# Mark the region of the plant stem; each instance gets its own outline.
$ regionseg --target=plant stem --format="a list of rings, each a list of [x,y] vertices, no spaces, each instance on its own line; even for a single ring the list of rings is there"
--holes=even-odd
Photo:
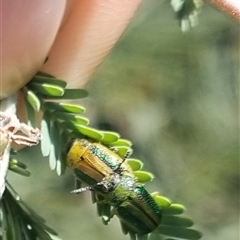
[[[2,197],[3,193],[5,189],[5,180],[8,168],[10,153],[10,145],[12,144],[7,144],[7,146],[4,150],[3,155],[1,160],[0,158],[0,200]],[[0,101],[0,111],[3,112],[11,114],[11,115],[15,115],[16,113],[17,95],[15,94],[13,95]],[[4,142],[4,133],[1,131],[0,132],[0,143],[1,147]],[[1,124],[1,119],[0,121],[0,130],[1,130],[3,130]]]

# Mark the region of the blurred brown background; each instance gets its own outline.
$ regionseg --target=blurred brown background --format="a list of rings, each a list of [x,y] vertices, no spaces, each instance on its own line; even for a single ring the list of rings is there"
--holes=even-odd
[[[142,159],[146,169],[154,173],[156,179],[146,187],[152,191],[158,190],[164,195],[187,206],[186,214],[195,221],[196,227],[202,231],[206,240],[215,240],[238,239],[239,229],[239,114],[238,110],[239,100],[239,26],[223,14],[208,6],[204,6],[199,16],[200,24],[186,34],[182,34],[170,5],[169,1],[150,0],[144,2],[127,30],[87,87],[91,97],[79,103],[87,108],[87,114],[91,120],[91,125],[103,129],[111,129],[120,132],[123,137],[133,140],[134,157]],[[69,170],[59,178],[54,171],[50,171],[47,158],[42,160],[39,147],[23,150],[21,156],[22,161],[27,164],[32,173],[31,178],[24,178],[11,172],[8,176],[9,181],[27,203],[46,219],[48,224],[58,232],[61,238],[66,240],[127,239],[121,232],[117,218],[107,227],[103,226],[96,214],[95,206],[91,204],[90,194],[86,193],[76,196],[69,193],[74,187],[74,176]]]

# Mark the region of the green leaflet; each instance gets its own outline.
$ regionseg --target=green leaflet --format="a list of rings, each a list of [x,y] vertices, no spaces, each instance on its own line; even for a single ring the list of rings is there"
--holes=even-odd
[[[127,153],[132,152],[132,142],[126,139],[120,138],[120,133],[109,131],[101,131],[88,126],[89,120],[82,115],[86,109],[78,104],[53,102],[51,100],[56,99],[61,101],[65,99],[79,99],[87,96],[87,92],[82,89],[66,89],[66,82],[58,79],[53,78],[47,74],[41,73],[34,77],[32,82],[30,82],[25,90],[26,95],[28,88],[27,109],[31,124],[34,124],[34,113],[33,109],[38,112],[41,109],[44,113],[43,119],[41,124],[42,128],[43,140],[41,143],[42,152],[44,156],[49,156],[49,162],[51,170],[55,169],[58,175],[63,174],[66,168],[65,154],[66,144],[72,137],[91,139],[92,141],[101,142],[113,151],[117,153],[121,158],[125,157]],[[174,204],[167,198],[156,193],[152,193],[151,195],[156,203],[161,207],[162,215],[162,225],[148,235],[139,235],[129,230],[127,226],[120,221],[124,235],[128,233],[131,239],[146,240],[166,240],[166,236],[171,236],[186,239],[191,239],[188,237],[197,237],[202,235],[197,231],[188,228],[194,224],[192,220],[185,217],[175,216],[184,213],[185,207],[179,204]],[[129,158],[125,161],[132,169],[136,178],[139,183],[144,183],[153,180],[153,174],[142,170],[143,164],[140,159]],[[44,230],[44,221],[33,213],[25,206],[21,203],[22,208],[35,220],[31,237],[38,235],[39,239],[54,239],[54,234],[52,236]],[[110,210],[111,208],[109,204],[99,204],[99,198],[92,192],[93,203],[97,204],[98,213],[101,217],[104,224],[108,224],[112,217]],[[26,168],[15,163],[12,167],[25,173]],[[25,234],[25,239],[27,240],[28,232],[23,228],[23,234]],[[13,229],[11,233],[13,236],[17,234],[17,227],[15,233]],[[175,231],[174,236],[172,233],[173,229]]]
[[[43,138],[41,142],[41,148],[42,154],[44,157],[49,155],[50,153],[50,147],[52,143],[51,141],[50,130],[51,123],[50,120],[50,114],[49,112],[45,112],[42,119],[41,124],[41,129]]]
[[[166,225],[180,227],[185,227],[185,228],[193,226],[194,223],[193,222],[191,219],[185,217],[171,216],[167,216],[165,215],[162,220],[162,225]]]
[[[100,131],[100,132],[103,136],[101,140],[102,143],[106,144],[110,143],[115,142],[120,138],[120,134],[115,132],[107,131]]]
[[[170,226],[160,226],[158,229],[158,231],[160,234],[167,235],[175,237],[180,238],[191,240],[197,240],[201,238],[202,236],[202,234],[197,231],[193,229],[184,228],[180,227]]]
[[[47,96],[44,98],[48,100],[52,99],[67,100],[73,99],[77,99],[84,98],[88,96],[88,92],[86,90],[82,89],[65,89],[64,94],[61,96]]]
[[[112,142],[111,145],[112,146],[122,146],[131,147],[133,145],[131,141],[127,139],[123,139],[122,138],[118,139],[116,142]]]
[[[20,162],[16,159],[10,159],[9,164],[9,170],[10,170],[23,176],[28,177],[32,174],[27,170],[27,166],[24,164]]]
[[[100,131],[97,130],[93,128],[82,125],[75,125],[77,131],[83,135],[90,138],[97,140],[101,140],[103,136]]]
[[[114,151],[116,151],[116,152],[120,157],[124,158],[128,152],[132,152],[132,151],[131,147],[125,146],[113,146]]]
[[[121,221],[120,222],[121,228],[124,235],[127,235],[129,231],[128,230],[127,226]]]
[[[39,99],[35,93],[31,90],[26,90],[25,96],[27,100],[27,101],[36,112],[38,112],[40,109],[41,104]]]
[[[53,144],[50,145],[49,161],[49,165],[51,170],[55,170],[57,165],[57,160],[55,152],[55,149]]]
[[[169,209],[169,208],[171,205],[171,200],[163,196],[158,195],[158,193],[154,193],[150,194],[152,195],[154,199],[157,203],[160,207],[161,206],[163,212],[164,210],[165,209]]]
[[[9,167],[9,171],[10,170],[23,176],[28,177],[32,174],[27,170],[19,167],[15,165],[10,165]]]
[[[52,143],[50,149],[49,162],[50,160],[50,166],[52,166],[52,170],[54,170],[55,169],[57,165],[57,161],[60,149],[60,145],[55,143],[59,141],[60,137],[60,133],[58,123],[55,121],[54,120],[53,125],[50,130],[51,141]]]
[[[35,115],[35,111],[33,107],[32,107],[28,101],[25,101],[26,110],[27,116],[27,124],[32,127],[36,127]]]
[[[154,176],[152,173],[144,171],[134,171],[134,174],[136,178],[137,178],[139,182],[144,183],[148,182],[153,180]]]
[[[33,77],[32,81],[33,83],[42,84],[49,84],[60,87],[65,89],[67,85],[68,84],[64,81],[63,80],[54,78],[48,75],[47,77],[47,75],[43,76],[39,75],[37,75]]]
[[[38,92],[38,94],[44,95],[52,97],[59,97],[64,95],[64,88],[61,87],[53,84],[43,83],[38,83],[30,82],[29,85],[33,90],[33,91]]]
[[[129,158],[126,160],[127,164],[129,164],[133,171],[138,171],[142,169],[143,165],[144,164],[140,161],[142,160],[137,159]]]
[[[74,124],[84,125],[88,125],[89,124],[89,120],[85,117],[81,116],[77,114],[64,112],[55,111],[54,113],[59,120],[70,121]]]
[[[49,102],[45,102],[44,105],[44,106],[46,109],[50,109],[54,111],[64,112],[71,113],[80,114],[84,112],[85,110],[85,108],[81,106],[76,104],[64,103]]]
[[[165,208],[162,209],[162,214],[165,215],[177,215],[181,214],[185,211],[185,207],[183,205],[179,204],[171,204],[169,207]]]

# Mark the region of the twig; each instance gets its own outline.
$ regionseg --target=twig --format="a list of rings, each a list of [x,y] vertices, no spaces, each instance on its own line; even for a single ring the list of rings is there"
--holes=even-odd
[[[0,133],[0,143],[1,149],[5,144],[5,147],[2,158],[0,161],[0,200],[1,198],[3,193],[5,189],[5,179],[8,167],[10,154],[10,144],[6,143],[6,142],[4,139],[4,134]],[[13,95],[0,101],[0,111],[3,112],[7,113],[11,115],[15,115],[16,114],[16,110],[17,98],[16,94]]]

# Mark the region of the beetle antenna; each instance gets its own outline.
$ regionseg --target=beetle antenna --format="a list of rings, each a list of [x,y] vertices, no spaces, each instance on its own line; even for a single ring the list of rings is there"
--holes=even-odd
[[[105,188],[105,192],[106,191],[110,190],[113,186],[115,186],[113,182],[110,181],[110,183],[108,179],[103,179],[102,181],[95,184],[91,186],[81,187],[83,188],[76,189],[70,192],[73,193],[77,194],[87,191],[91,191],[96,190],[94,189],[98,186],[101,186]]]
[[[131,150],[129,149],[128,149],[125,154],[123,158],[122,157],[123,161],[118,165],[118,169],[117,167],[116,172],[120,169],[121,169],[122,164],[127,160],[132,153],[133,152],[131,148]]]
[[[78,194],[86,191],[90,191],[93,190],[94,186],[88,186],[84,187],[81,188],[77,189],[76,189],[70,192],[73,193]]]
[[[123,162],[125,162],[126,159],[130,157],[129,156],[133,153],[133,150],[132,149],[128,149],[125,154],[123,158]]]

